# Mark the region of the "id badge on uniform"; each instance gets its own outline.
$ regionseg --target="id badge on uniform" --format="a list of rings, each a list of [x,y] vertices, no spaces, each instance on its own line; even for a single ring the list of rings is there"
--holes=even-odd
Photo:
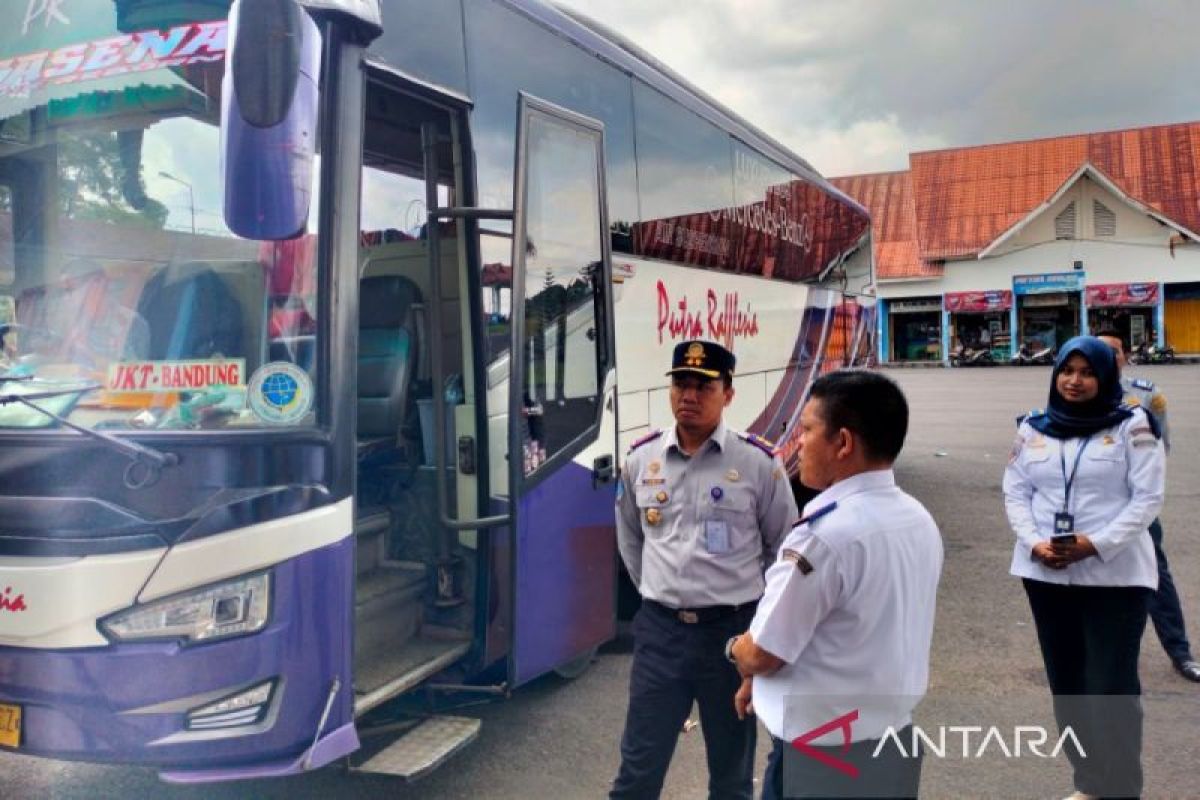
[[[731,548],[730,533],[728,524],[725,520],[711,519],[704,522],[706,551],[711,554],[727,554]]]
[[[1074,533],[1075,529],[1074,515],[1066,512],[1056,512],[1054,518],[1054,532],[1056,536]]]

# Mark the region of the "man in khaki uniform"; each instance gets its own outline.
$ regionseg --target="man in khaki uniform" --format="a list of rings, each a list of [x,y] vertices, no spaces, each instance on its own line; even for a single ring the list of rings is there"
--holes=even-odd
[[[1189,681],[1200,682],[1200,662],[1196,661],[1191,652],[1181,605],[1162,544],[1163,532],[1160,520],[1156,518],[1148,529],[1154,546],[1158,567],[1158,590],[1150,597],[1148,608],[1150,616],[1162,646],[1170,658],[1177,672]],[[1122,374],[1120,380],[1126,403],[1142,406],[1152,415],[1160,430],[1162,442],[1168,453],[1170,446],[1166,397],[1151,381],[1130,378]],[[1096,335],[1112,348],[1116,356],[1118,368],[1124,371],[1127,349],[1122,333],[1107,328]]]
[[[687,341],[676,346],[672,362],[670,400],[676,423],[671,430],[653,432],[633,444],[623,467],[616,501],[618,541],[623,560],[644,601],[633,623],[635,643],[627,718],[621,745],[622,763],[610,795],[615,798],[655,798],[660,793],[679,733],[696,702],[707,752],[710,798],[751,798],[755,734],[754,721],[737,719],[732,699],[741,682],[736,668],[723,657],[725,640],[748,627],[764,587],[763,573],[798,513],[785,470],[770,444],[758,437],[728,429],[721,418],[734,396],[732,381],[736,360],[730,351],[711,341]]]

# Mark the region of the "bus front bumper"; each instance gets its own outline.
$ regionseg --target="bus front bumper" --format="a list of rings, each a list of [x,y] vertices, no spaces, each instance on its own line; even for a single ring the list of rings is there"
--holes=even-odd
[[[351,538],[273,566],[273,605],[269,625],[257,634],[185,647],[175,643],[121,643],[102,648],[51,650],[0,646],[0,704],[19,707],[21,720],[17,747],[4,750],[50,758],[152,766],[164,770],[164,778],[177,781],[219,780],[280,774],[318,767],[358,747],[353,730],[349,628],[354,544]],[[196,718],[195,711],[243,694],[269,683],[268,699],[254,706],[237,705],[260,699],[263,690],[244,697],[213,717]]]

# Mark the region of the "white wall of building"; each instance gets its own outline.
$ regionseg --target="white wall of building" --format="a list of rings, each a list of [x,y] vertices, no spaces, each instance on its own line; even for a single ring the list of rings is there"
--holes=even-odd
[[[1055,240],[1055,219],[1074,201],[1076,210],[1075,239],[1102,242],[1120,241],[1127,243],[1166,247],[1170,237],[1175,231],[1131,206],[1127,201],[1084,174],[1045,212],[1040,214],[997,250],[993,255],[1003,255]],[[1116,218],[1116,231],[1113,237],[1097,236],[1094,214],[1096,200],[1113,212]]]
[[[1013,276],[1073,271],[1074,262],[1082,261],[1087,284],[1143,282],[1181,282],[1200,281],[1200,244],[1177,244],[1172,254],[1170,242],[1176,231],[1132,207],[1123,199],[1084,175],[1050,207],[1033,219],[992,254],[982,259],[975,258],[946,262],[944,278],[936,280],[878,282],[879,295],[886,299],[938,295],[948,292],[1011,289]],[[1115,213],[1116,236],[1096,238],[1093,200],[1098,200]],[[1055,240],[1055,218],[1072,202],[1076,202],[1076,240]]]
[[[1153,282],[1170,284],[1200,281],[1200,244],[1182,238],[1176,230],[1149,216],[1085,173],[1052,204],[1041,211],[986,257],[947,261],[941,279],[876,281],[878,296],[884,300],[935,297],[952,292],[1012,290],[1014,276],[1074,272],[1076,262],[1081,262],[1085,285]],[[1073,201],[1076,205],[1075,239],[1056,239],[1055,218]],[[1115,214],[1115,236],[1096,236],[1094,205],[1096,199]]]
[[[1113,241],[1064,240],[1047,242],[1011,252],[1006,255],[946,263],[944,278],[931,281],[881,281],[877,283],[879,296],[889,299],[938,295],[948,292],[1012,289],[1012,278],[1017,275],[1071,272],[1075,261],[1082,261],[1087,284],[1146,282],[1162,282],[1166,283],[1200,281],[1200,244],[1177,245],[1172,256],[1166,241],[1153,245]]]
[[[845,289],[855,294],[860,294],[869,291],[874,282],[873,259],[873,249],[869,241],[847,258],[843,265],[846,277]]]

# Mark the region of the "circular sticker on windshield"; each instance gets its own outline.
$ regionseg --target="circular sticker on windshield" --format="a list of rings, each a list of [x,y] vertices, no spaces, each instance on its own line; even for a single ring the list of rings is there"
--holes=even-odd
[[[307,372],[291,362],[273,362],[262,366],[252,375],[247,386],[248,405],[257,417],[271,424],[292,424],[298,422],[311,410],[313,403],[313,384]]]

